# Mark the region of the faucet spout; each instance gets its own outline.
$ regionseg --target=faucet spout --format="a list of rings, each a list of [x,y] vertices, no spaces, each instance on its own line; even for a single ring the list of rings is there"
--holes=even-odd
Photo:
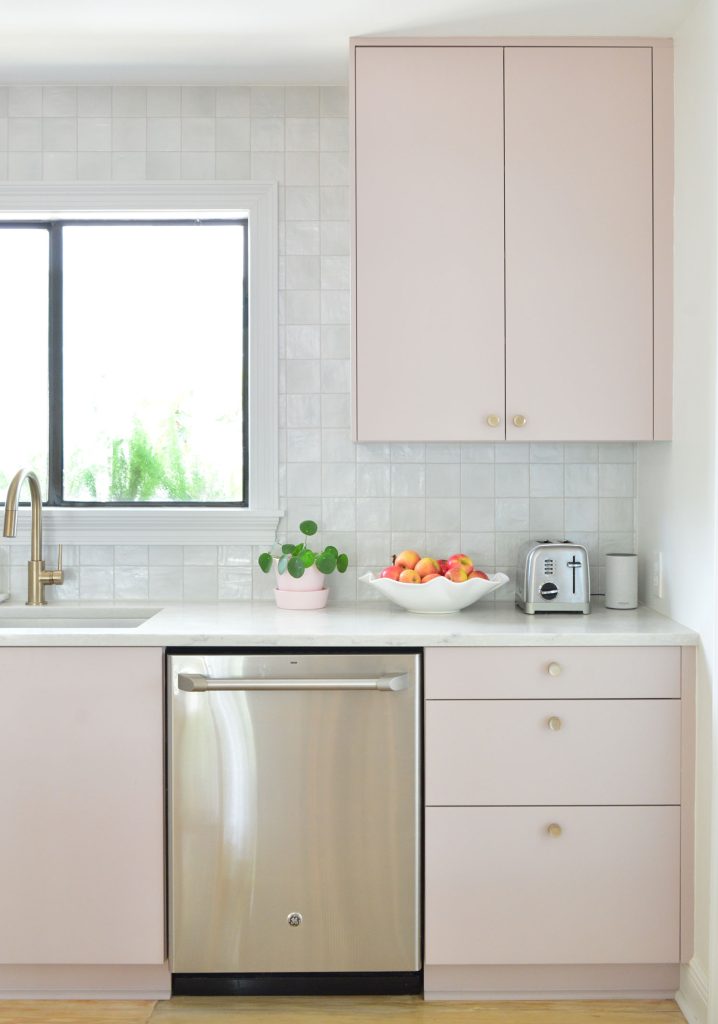
[[[34,471],[21,469],[13,478],[9,486],[6,499],[3,532],[4,537],[14,537],[16,533],[17,512],[19,493],[23,483],[27,479],[30,488],[32,521],[31,526],[31,561],[42,561],[42,499],[41,490],[38,478]]]
[[[4,537],[14,537],[16,533],[17,513],[19,492],[26,478],[29,484],[31,503],[31,557],[28,563],[28,605],[35,606],[46,604],[44,588],[49,585],[61,585],[64,581],[61,546],[58,551],[58,569],[46,570],[42,554],[42,496],[38,477],[33,471],[21,469],[13,478],[9,486],[6,499],[3,532]]]

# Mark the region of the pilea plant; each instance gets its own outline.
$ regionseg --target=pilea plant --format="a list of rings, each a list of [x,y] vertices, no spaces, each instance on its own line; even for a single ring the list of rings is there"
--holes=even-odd
[[[288,572],[293,578],[301,578],[306,570],[313,565],[323,574],[328,575],[335,571],[344,573],[348,566],[348,556],[344,553],[340,553],[336,547],[328,545],[319,554],[308,547],[306,539],[316,534],[318,529],[317,523],[311,520],[304,520],[299,525],[299,531],[306,538],[297,544],[287,542],[281,546],[281,554],[278,558],[277,571],[281,574]],[[258,564],[265,573],[269,573],[273,565],[274,556],[271,550],[259,555]]]

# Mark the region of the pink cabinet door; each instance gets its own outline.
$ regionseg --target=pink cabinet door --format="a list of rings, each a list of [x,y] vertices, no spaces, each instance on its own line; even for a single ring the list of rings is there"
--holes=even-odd
[[[591,804],[602,805],[679,804],[681,799],[681,702],[677,700],[516,700],[430,701],[426,705],[426,804],[433,805]]]
[[[431,964],[673,964],[679,961],[679,901],[680,807],[574,807],[428,808],[426,814],[426,963]],[[550,835],[548,825],[559,825],[560,834]]]
[[[161,964],[165,958],[163,782],[163,677],[161,649],[64,648],[10,649],[0,650],[0,813],[3,834],[0,851],[0,964]]]
[[[355,222],[354,371],[356,437],[359,441],[496,440],[504,438],[503,183],[503,55],[501,47],[383,46],[356,47],[354,123]],[[489,426],[487,417],[501,417],[498,427]]]
[[[644,440],[653,438],[652,60],[650,47],[508,47],[505,52],[506,200],[506,310],[507,438],[511,440]],[[525,426],[514,426],[514,417],[525,417]]]

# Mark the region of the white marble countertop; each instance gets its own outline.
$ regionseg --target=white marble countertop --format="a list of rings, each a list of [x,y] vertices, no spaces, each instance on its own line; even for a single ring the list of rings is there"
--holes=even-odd
[[[168,605],[136,628],[21,628],[3,625],[3,618],[12,619],[13,605],[3,605],[0,611],[0,646],[198,646],[317,647],[538,646],[692,646],[698,643],[697,633],[645,607],[634,611],[611,611],[595,604],[591,615],[551,614],[528,616],[507,603],[475,605],[463,611],[446,615],[420,615],[379,603],[336,604],[318,611],[289,611],[277,609],[271,601]],[[90,614],[129,612],[133,605],[65,604],[53,604],[51,614],[61,614],[61,609],[77,614],[84,609]],[[22,608],[25,615],[35,612]],[[45,609],[36,609],[41,616]]]

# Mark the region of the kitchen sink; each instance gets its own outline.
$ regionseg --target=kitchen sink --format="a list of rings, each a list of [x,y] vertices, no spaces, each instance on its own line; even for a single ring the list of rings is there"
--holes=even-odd
[[[24,606],[0,608],[0,630],[5,629],[51,628],[96,629],[137,628],[159,612],[160,608],[136,607],[121,608],[115,607],[84,608],[55,606],[31,607]]]

